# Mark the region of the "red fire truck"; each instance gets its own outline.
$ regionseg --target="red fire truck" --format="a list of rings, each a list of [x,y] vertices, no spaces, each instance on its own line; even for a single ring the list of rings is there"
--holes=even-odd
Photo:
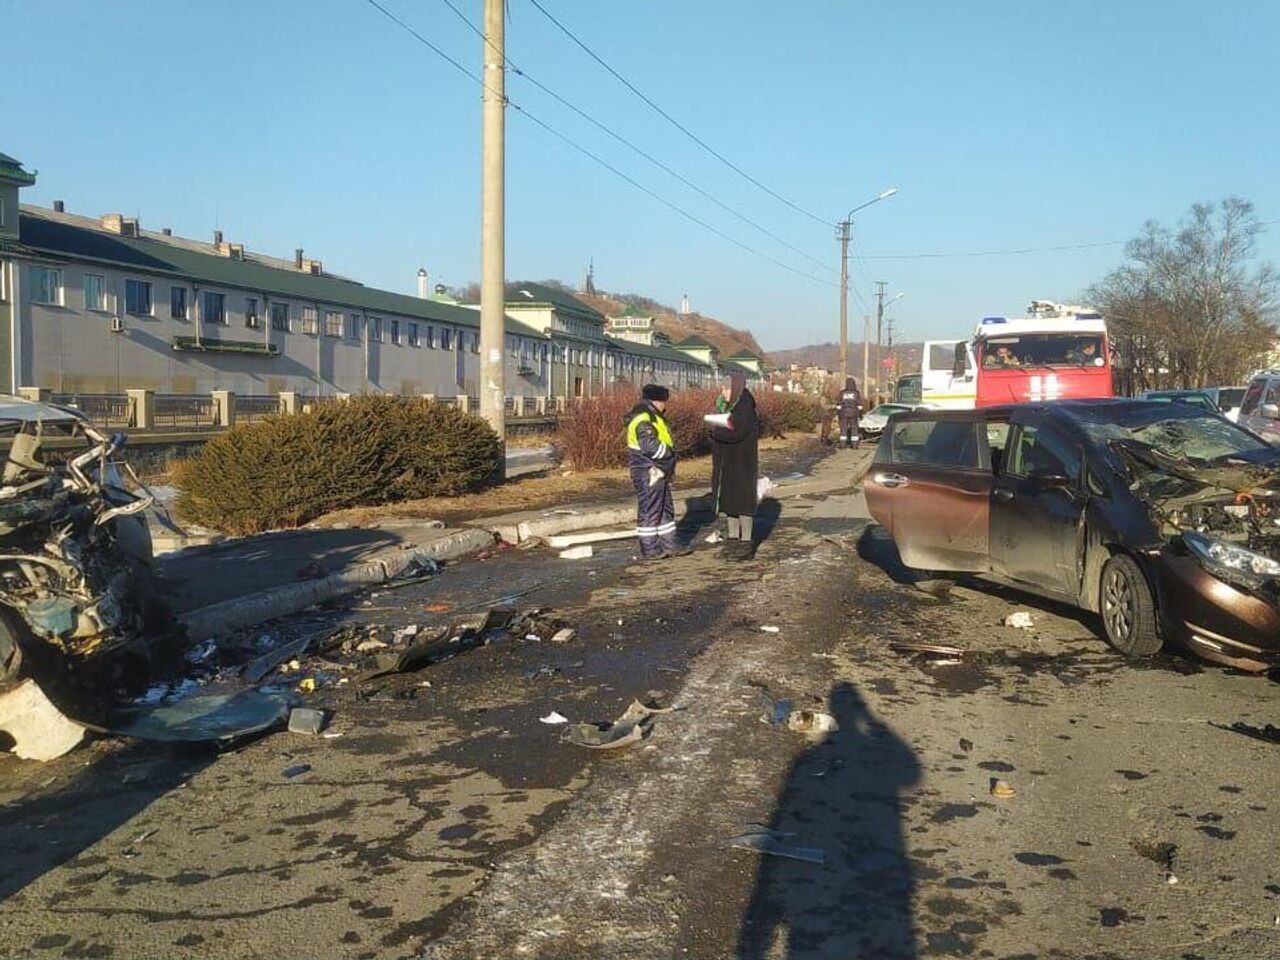
[[[976,365],[976,407],[1060,399],[1112,397],[1113,393],[1112,368],[1106,325],[1103,315],[1085,308],[1038,300],[1032,302],[1028,317],[985,316],[976,329],[971,345]]]

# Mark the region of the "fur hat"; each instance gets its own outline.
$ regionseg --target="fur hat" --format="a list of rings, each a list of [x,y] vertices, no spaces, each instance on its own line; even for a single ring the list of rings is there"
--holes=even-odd
[[[667,387],[657,384],[647,384],[642,389],[642,398],[647,401],[665,402],[669,400],[670,392]]]

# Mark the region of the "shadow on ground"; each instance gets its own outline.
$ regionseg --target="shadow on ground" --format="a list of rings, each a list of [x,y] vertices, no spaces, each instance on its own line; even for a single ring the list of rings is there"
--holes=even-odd
[[[854,685],[843,683],[834,688],[828,707],[840,728],[800,756],[792,767],[768,827],[787,836],[781,842],[826,850],[823,866],[771,856],[761,858],[755,889],[744,917],[736,956],[743,960],[816,960],[829,957],[904,960],[916,957],[912,926],[913,874],[905,849],[901,793],[918,781],[921,767],[910,747],[870,712]]]

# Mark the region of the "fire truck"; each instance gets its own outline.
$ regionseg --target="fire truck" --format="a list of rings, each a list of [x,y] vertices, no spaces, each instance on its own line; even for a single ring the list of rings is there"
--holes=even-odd
[[[961,370],[971,351],[976,371],[976,407],[1064,399],[1112,397],[1113,393],[1112,361],[1105,320],[1101,314],[1084,307],[1034,300],[1026,317],[987,316],[980,321],[970,344],[957,344],[955,370]]]

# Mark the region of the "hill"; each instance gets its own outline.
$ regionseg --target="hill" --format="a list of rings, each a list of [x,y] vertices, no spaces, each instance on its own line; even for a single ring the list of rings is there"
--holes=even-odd
[[[772,351],[771,356],[778,366],[784,368],[794,363],[803,366],[816,366],[835,371],[839,369],[839,345],[835,343],[821,343],[790,349]],[[894,343],[893,351],[899,373],[919,372],[922,343],[918,342]],[[850,373],[861,378],[863,346],[861,341],[850,341],[848,353]],[[882,356],[889,357],[889,351],[887,347],[882,347]],[[871,344],[872,362],[874,362],[874,344]]]
[[[574,295],[607,316],[616,316],[629,308],[653,315],[657,329],[671,337],[676,342],[691,336],[698,336],[717,347],[724,358],[745,351],[764,357],[769,357],[750,331],[736,328],[716,318],[696,312],[681,314],[674,308],[642,295],[630,293],[620,294],[600,291],[594,294],[572,291]]]

